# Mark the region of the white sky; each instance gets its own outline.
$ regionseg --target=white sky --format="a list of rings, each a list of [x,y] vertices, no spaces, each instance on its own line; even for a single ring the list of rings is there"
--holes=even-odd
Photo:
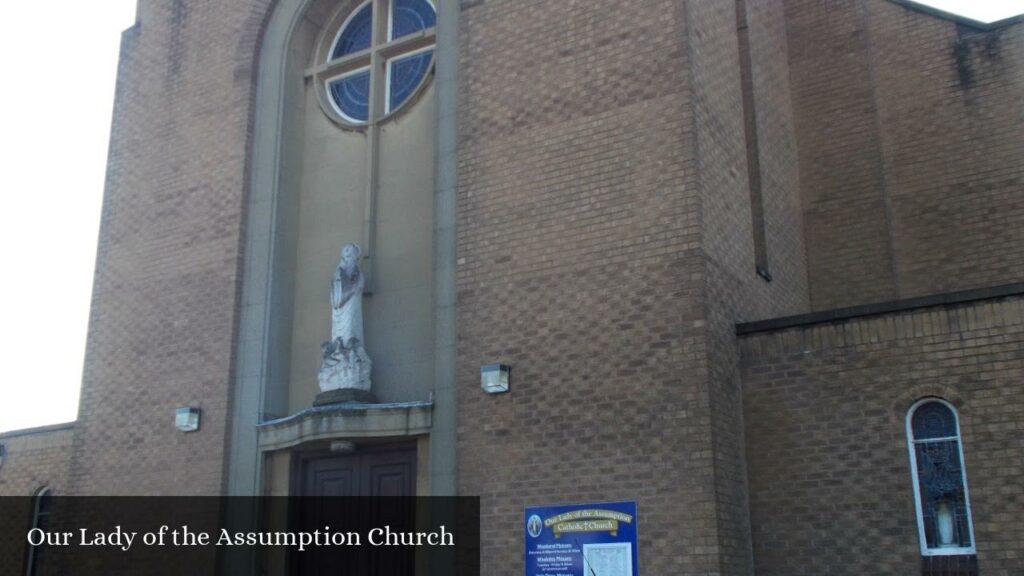
[[[1004,19],[1021,14],[1024,10],[1024,0],[910,0],[914,2],[933,7],[950,13],[959,14],[977,21],[988,23]]]
[[[0,155],[7,207],[0,213],[0,255],[4,264],[4,281],[0,283],[0,348],[4,365],[0,382],[0,431],[68,421],[76,418],[110,124],[120,33],[134,23],[136,0],[54,0],[7,2],[0,20],[0,70],[4,75],[0,94]],[[998,20],[1024,12],[1024,0],[918,0],[947,11],[968,11],[968,16],[981,21]]]
[[[134,23],[136,0],[60,0],[6,2],[0,20],[0,158],[6,207],[0,212],[0,257],[4,263],[0,294],[0,353],[3,359],[0,386],[0,431],[74,420],[76,418],[113,98],[120,33]]]

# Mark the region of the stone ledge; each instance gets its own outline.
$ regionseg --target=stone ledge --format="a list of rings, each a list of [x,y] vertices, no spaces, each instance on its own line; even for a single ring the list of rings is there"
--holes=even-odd
[[[431,428],[433,403],[429,401],[394,403],[342,403],[311,407],[291,416],[264,422],[257,425],[259,449],[263,451],[279,450],[316,440],[380,437],[411,436],[428,434]]]
[[[342,388],[319,393],[316,397],[313,403],[314,407],[328,406],[335,404],[349,403],[372,404],[376,403],[376,399],[372,392],[366,390],[347,388]]]
[[[933,307],[966,304],[978,301],[1024,295],[1024,282],[1004,285],[940,294],[840,308],[736,324],[735,331],[738,336],[797,327],[803,327],[858,318],[904,312]]]

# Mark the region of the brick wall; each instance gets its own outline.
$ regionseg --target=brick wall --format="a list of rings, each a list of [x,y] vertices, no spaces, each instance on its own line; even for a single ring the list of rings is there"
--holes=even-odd
[[[73,492],[85,494],[215,494],[221,492],[229,383],[231,383],[236,294],[252,81],[258,33],[269,2],[235,1],[211,3],[150,0],[139,4],[139,24],[126,32],[123,38],[79,417],[71,468]],[[201,431],[189,435],[174,430],[174,408],[193,405],[203,410]]]
[[[658,574],[719,573],[717,517],[708,413],[702,307],[703,273],[696,193],[683,184],[692,166],[688,143],[691,136],[684,6],[668,1],[521,2],[511,1],[463,2],[461,26],[458,224],[458,446],[459,492],[482,496],[482,564],[493,575],[522,574],[522,507],[567,502],[636,499],[640,516],[640,559],[645,571]],[[479,365],[499,361],[513,365],[511,393],[488,397],[479,388]]]
[[[1020,380],[1024,371],[1024,297],[1015,296],[753,334],[741,337],[742,371],[755,563],[758,575],[825,574],[920,574],[921,564],[904,420],[910,404],[925,396],[944,397],[958,407],[981,575],[1006,576],[1024,573],[1024,529],[1017,520],[1024,512],[1024,484],[1019,481],[1024,460],[1024,402]]]
[[[706,255],[705,283],[707,379],[706,388],[713,463],[713,485],[716,514],[714,544],[720,555],[718,571],[723,574],[749,574],[750,547],[739,390],[732,327],[737,318],[750,314],[757,316],[757,299],[744,296],[760,295],[765,283],[756,273],[749,184],[738,42],[736,6],[729,3],[692,2],[687,4],[688,39],[690,54],[689,70],[693,92],[693,148],[694,168],[688,173],[687,186],[699,191],[703,249]]]
[[[824,3],[813,0],[785,0],[793,100],[796,113],[812,307],[821,309],[1014,282],[1022,278],[1024,246],[1023,166],[1015,160],[1024,146],[1021,92],[1024,86],[1024,24],[1020,23],[983,33],[885,0],[847,0]]]
[[[800,191],[799,165],[788,59],[789,49],[786,34],[786,23],[782,0],[746,1],[746,21],[750,46],[752,85],[756,113],[761,192],[765,229],[768,264],[773,280],[767,284],[759,277],[749,281],[756,287],[745,298],[757,303],[754,310],[743,316],[742,320],[780,316],[808,311],[810,307]],[[731,231],[732,242],[746,242],[743,238]],[[749,265],[744,273],[750,276]]]
[[[716,539],[721,555],[721,573],[744,574],[750,571],[750,547],[741,394],[734,326],[739,321],[807,311],[806,275],[799,206],[797,165],[791,106],[786,82],[787,68],[785,38],[779,3],[751,3],[749,11],[727,3],[693,2],[688,4],[691,73],[694,95],[693,118],[695,170],[691,170],[688,185],[700,191],[702,243],[706,255],[705,296],[708,376],[707,389],[714,461],[714,479],[717,514]],[[745,131],[742,109],[739,27],[747,26],[757,144],[760,149],[758,167],[749,163],[745,147],[754,134]],[[774,279],[769,283],[755,272],[749,170],[759,167],[768,261]]]
[[[732,4],[697,2],[690,4],[692,83],[694,93],[693,118],[695,170],[691,170],[689,184],[700,189],[703,242],[710,268],[719,271],[721,283],[709,288],[710,298],[727,302],[735,321],[748,321],[808,311],[807,280],[801,218],[798,164],[792,105],[788,87],[787,49],[781,1],[753,2],[738,14]],[[746,142],[741,91],[740,57],[737,36],[737,26],[747,26],[754,104],[764,223],[771,283],[756,274]]]
[[[648,2],[636,4],[612,2],[570,3],[464,2],[461,24],[459,182],[459,490],[483,495],[483,563],[515,573],[521,569],[520,516],[524,505],[587,500],[638,499],[642,516],[641,563],[654,572],[748,573],[750,559],[737,354],[732,325],[737,321],[803,311],[808,309],[790,96],[784,79],[787,67],[784,25],[772,7],[758,7],[752,12],[753,90],[765,102],[758,112],[759,142],[766,147],[764,163],[766,222],[777,282],[765,283],[755,271],[734,4]],[[478,390],[478,366],[499,360],[513,365],[513,393],[489,398]]]
[[[892,233],[900,298],[1022,281],[1024,277],[1024,165],[1020,162],[1024,146],[1024,21],[986,33],[921,14],[894,3],[873,0],[867,12],[886,187],[891,203]]]
[[[3,463],[0,467],[0,496],[31,496],[44,486],[50,486],[56,495],[68,492],[68,465],[72,438],[74,431],[74,424],[59,424],[51,426],[14,431],[0,434],[0,445],[4,446],[5,454]]]
[[[863,25],[863,1],[847,0],[825,3],[814,0],[786,0],[785,9],[788,33],[790,77],[798,140],[801,191],[803,196],[808,271],[813,308],[824,309],[855,303],[886,300],[897,297],[893,273],[880,162],[881,155],[875,120],[869,49]]]
[[[35,495],[44,487],[49,487],[53,495],[69,494],[68,467],[74,429],[74,423],[69,423],[0,433],[0,443],[4,452],[3,461],[0,465],[0,497],[23,497],[7,499],[0,503],[2,510],[0,531],[5,535],[0,540],[0,573],[13,574],[23,569],[27,547],[21,528],[29,523],[32,512],[31,507],[34,501],[30,497]]]
[[[964,394],[965,445],[971,411],[983,406],[993,442],[1012,437],[1012,403],[994,386],[953,365],[1000,344],[1005,325],[948,359],[949,372],[928,372],[944,345],[956,353],[956,340],[923,343],[931,335],[836,347],[814,369],[835,386],[834,366],[869,392],[854,415],[811,390],[823,383],[800,380],[807,367],[781,369],[780,384],[770,380],[777,358],[758,351],[762,339],[788,342],[788,333],[743,339],[745,395],[741,396],[733,323],[806,310],[827,307],[1006,281],[1021,277],[1020,163],[1010,157],[1020,144],[1021,25],[980,36],[882,0],[754,2],[747,12],[769,259],[775,279],[769,285],[754,274],[733,3],[594,0],[586,3],[464,0],[460,34],[458,280],[459,490],[483,496],[483,564],[502,574],[520,574],[522,506],[588,500],[637,499],[642,517],[641,562],[652,573],[745,573],[749,559],[744,468],[750,466],[757,564],[770,572],[781,562],[805,560],[822,572],[869,568],[847,531],[867,530],[866,541],[892,546],[882,565],[896,573],[916,562],[916,530],[903,537],[908,518],[890,519],[909,494],[901,435],[873,429],[864,440],[892,474],[856,477],[899,496],[835,528],[796,499],[806,497],[834,511],[833,499],[852,507],[876,492],[846,484],[845,467],[813,478],[798,462],[826,464],[828,451],[772,411],[807,418],[810,432],[833,433],[810,420],[824,411],[841,424],[881,419],[891,382],[910,390],[910,376],[881,368],[899,346],[922,356],[918,369]],[[254,62],[270,0],[209,3],[149,0],[140,5],[140,24],[124,36],[80,415],[70,469],[73,492],[211,494],[222,491]],[[996,515],[978,534],[983,571],[1012,567],[1014,528]],[[994,457],[968,454],[974,501],[992,509],[995,491],[979,473],[995,478],[1005,469]],[[492,397],[480,392],[478,366],[497,361],[513,364],[513,393]],[[202,432],[185,435],[173,429],[173,409],[187,405],[203,408]],[[806,277],[796,191],[801,190],[807,242]],[[812,554],[824,535],[834,537],[837,553]],[[1017,362],[1009,351],[996,351],[995,365]],[[750,460],[742,461],[744,413]]]

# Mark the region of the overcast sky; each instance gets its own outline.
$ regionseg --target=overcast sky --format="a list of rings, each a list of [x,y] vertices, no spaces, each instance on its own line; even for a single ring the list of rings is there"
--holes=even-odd
[[[5,266],[0,286],[0,317],[2,321],[3,378],[0,382],[0,431],[68,421],[76,418],[110,124],[120,33],[134,23],[136,0],[53,0],[6,2],[0,22],[0,68],[4,77],[0,98],[0,144],[6,207],[0,214],[0,255]],[[967,9],[979,11],[971,16],[980,20],[997,20],[1024,12],[1024,0],[930,0],[926,2],[948,11]]]
[[[59,0],[49,2],[21,1],[5,3],[0,21],[0,69],[4,75],[0,98],[0,154],[6,206],[0,214],[0,256],[4,265],[0,293],[0,309],[3,367],[0,383],[0,431],[72,420],[76,418],[110,124],[120,32],[134,24],[136,0]]]
[[[961,14],[975,20],[983,22],[993,22],[1014,16],[1024,12],[1024,0],[910,0],[917,3],[934,7],[948,12]]]

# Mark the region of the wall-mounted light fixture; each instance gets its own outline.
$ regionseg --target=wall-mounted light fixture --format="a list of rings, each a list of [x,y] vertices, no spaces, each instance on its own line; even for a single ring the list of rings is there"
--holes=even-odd
[[[200,409],[192,407],[183,407],[176,410],[175,424],[178,429],[184,432],[192,432],[199,430],[200,418]]]
[[[481,385],[484,391],[491,394],[509,392],[511,366],[501,364],[489,364],[481,367]]]
[[[0,467],[2,467],[6,456],[6,448],[4,444],[0,444]]]

